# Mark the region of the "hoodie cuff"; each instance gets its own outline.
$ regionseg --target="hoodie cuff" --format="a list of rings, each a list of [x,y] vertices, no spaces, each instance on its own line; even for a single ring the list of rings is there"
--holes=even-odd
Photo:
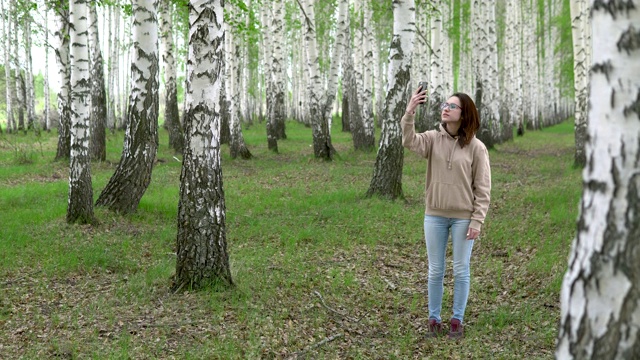
[[[471,220],[469,227],[475,229],[481,232],[482,224],[480,221],[476,220]]]

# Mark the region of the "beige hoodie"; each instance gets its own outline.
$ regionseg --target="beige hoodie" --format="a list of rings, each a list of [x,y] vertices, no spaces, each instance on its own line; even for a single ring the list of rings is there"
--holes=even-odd
[[[439,130],[432,130],[421,133],[415,133],[414,115],[405,113],[401,121],[403,136],[403,146],[427,159],[426,188],[425,199],[426,207],[425,214],[450,218],[471,219],[470,227],[480,230],[486,216],[490,202],[491,174],[488,152],[485,146],[481,141],[474,137],[469,144],[461,148],[457,138],[448,134],[440,124]]]

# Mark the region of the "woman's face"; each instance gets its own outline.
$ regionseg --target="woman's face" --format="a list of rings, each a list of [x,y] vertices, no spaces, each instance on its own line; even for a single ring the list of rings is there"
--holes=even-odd
[[[462,111],[460,99],[452,95],[446,102],[441,105],[441,118],[442,122],[447,123],[454,123],[459,122],[461,117]]]

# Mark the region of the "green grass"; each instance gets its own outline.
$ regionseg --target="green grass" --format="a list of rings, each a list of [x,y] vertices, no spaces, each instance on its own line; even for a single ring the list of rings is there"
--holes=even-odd
[[[481,238],[474,246],[471,293],[466,314],[466,338],[456,345],[444,339],[428,340],[423,338],[427,322],[426,255],[422,232],[425,161],[407,151],[403,176],[404,200],[390,201],[364,197],[371,179],[376,153],[353,152],[350,135],[341,132],[337,122],[331,137],[340,157],[331,163],[313,159],[310,129],[296,123],[287,123],[287,140],[279,141],[279,155],[267,150],[264,123],[244,128],[244,136],[254,160],[230,159],[224,145],[222,162],[227,213],[227,236],[234,289],[171,293],[169,289],[175,266],[176,219],[181,165],[167,145],[167,134],[161,129],[161,144],[151,184],[134,215],[120,216],[96,207],[97,225],[66,225],[68,163],[54,162],[57,140],[54,133],[0,135],[0,338],[0,358],[136,358],[224,359],[287,358],[297,353],[314,359],[439,358],[552,359],[559,312],[558,296],[576,223],[582,173],[573,167],[573,124],[567,122],[517,138],[490,151],[493,179],[492,204]],[[107,135],[108,161],[92,164],[94,199],[106,184],[119,161],[123,132]],[[443,315],[450,316],[452,283],[448,268]],[[323,339],[340,334],[335,340],[319,345]]]

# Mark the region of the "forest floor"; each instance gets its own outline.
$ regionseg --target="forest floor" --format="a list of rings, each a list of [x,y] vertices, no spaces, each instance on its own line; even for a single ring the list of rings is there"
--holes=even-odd
[[[230,159],[227,145],[223,146],[223,171],[227,218],[227,238],[234,283],[233,289],[170,292],[171,277],[175,270],[176,225],[181,159],[168,148],[166,132],[161,131],[161,143],[152,181],[135,214],[124,217],[96,207],[97,225],[68,225],[65,221],[68,192],[68,162],[53,162],[57,142],[56,133],[0,135],[0,359],[304,359],[553,359],[559,314],[559,293],[576,227],[581,186],[581,170],[573,168],[573,125],[569,122],[525,134],[490,151],[493,178],[492,203],[481,238],[473,245],[471,290],[465,320],[465,339],[455,342],[443,338],[425,339],[427,321],[426,254],[422,229],[425,162],[417,156],[405,151],[403,178],[404,200],[392,201],[365,197],[373,171],[376,152],[354,152],[349,133],[341,133],[337,122],[331,137],[340,157],[330,163],[313,159],[310,129],[296,123],[287,123],[287,139],[279,141],[279,155],[268,151],[264,123],[244,128],[244,138],[254,158],[250,160]],[[123,133],[108,134],[108,160],[92,164],[94,200],[103,188],[119,162]],[[442,314],[447,320],[451,311],[452,275],[449,260]]]

